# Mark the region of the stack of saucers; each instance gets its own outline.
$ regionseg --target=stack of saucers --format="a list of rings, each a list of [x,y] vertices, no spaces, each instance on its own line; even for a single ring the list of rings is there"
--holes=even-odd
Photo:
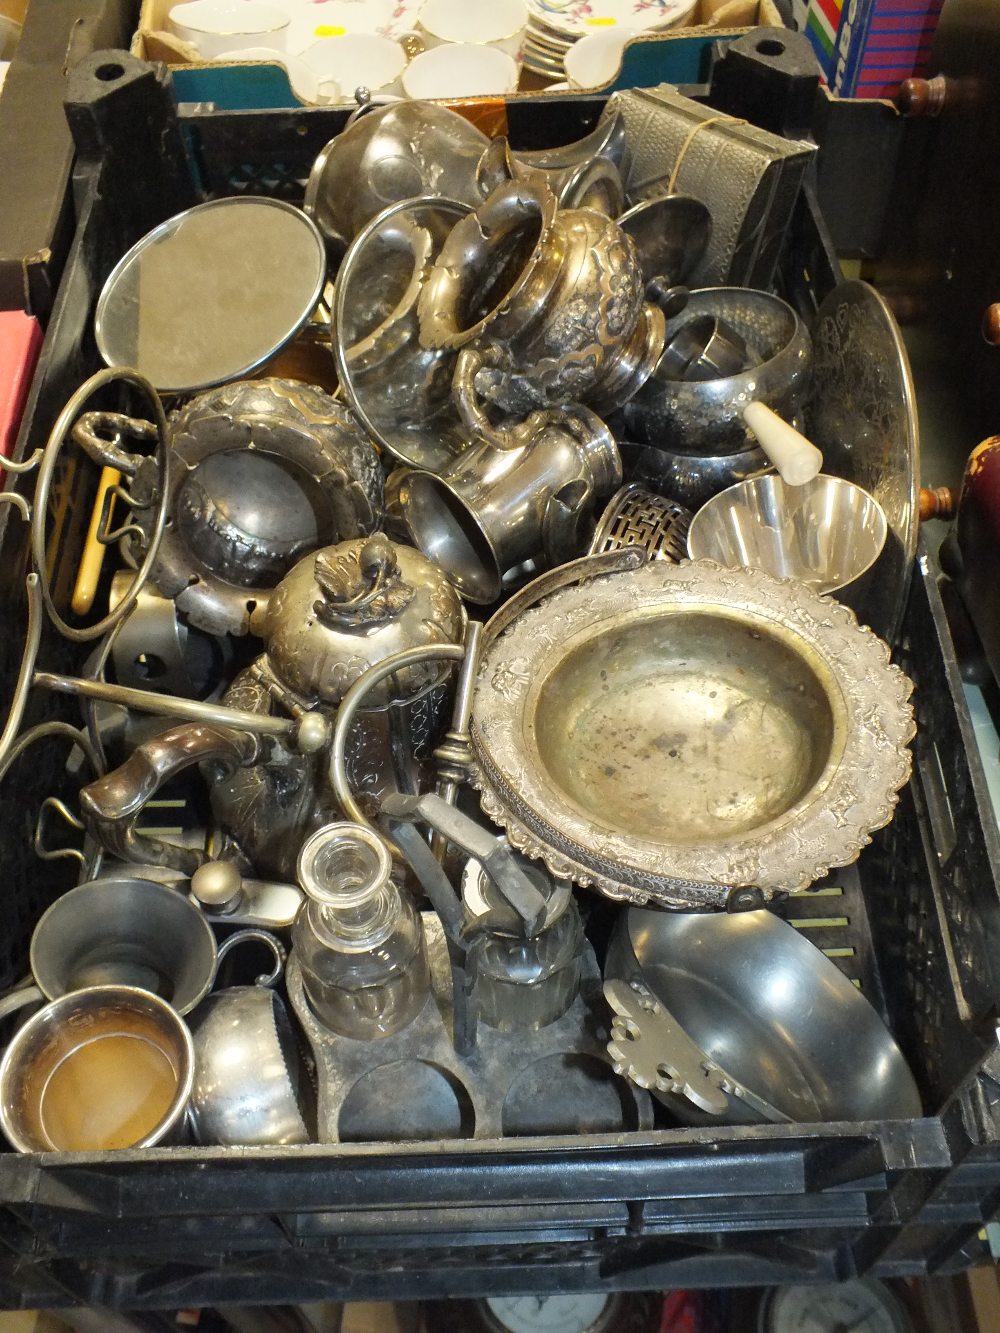
[[[566,77],[564,62],[567,51],[582,36],[619,27],[632,32],[654,32],[681,25],[690,20],[697,6],[695,0],[528,0],[529,18],[523,50],[523,60],[526,67],[536,73],[559,81]]]

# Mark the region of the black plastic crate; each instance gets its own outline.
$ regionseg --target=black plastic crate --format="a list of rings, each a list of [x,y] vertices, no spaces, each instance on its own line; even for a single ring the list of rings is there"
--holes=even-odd
[[[1000,982],[993,944],[1000,924],[998,839],[934,575],[923,555],[914,572],[899,655],[916,682],[919,723],[914,776],[893,822],[852,867],[831,875],[823,893],[794,896],[788,914],[853,977],[886,1015],[918,1077],[928,1114],[917,1121],[674,1129],[595,1136],[422,1144],[351,1144],[266,1150],[180,1148],[98,1154],[0,1155],[0,1305],[97,1305],[156,1308],[220,1303],[734,1285],[957,1271],[986,1254],[980,1231],[1000,1203],[1000,1065],[994,1025]],[[115,260],[148,228],[201,196],[251,190],[297,200],[314,154],[344,124],[344,113],[321,111],[176,114],[164,73],[117,53],[106,53],[76,73],[69,111],[80,153],[74,182],[79,222],[18,446],[23,453],[43,443],[62,402],[98,364],[90,326],[96,295]],[[68,883],[29,851],[35,811],[59,775],[65,753],[56,746],[20,765],[4,790],[6,936],[0,962],[7,983],[26,970],[26,942],[39,911]],[[784,260],[781,289],[806,312],[823,298],[837,275],[809,189],[805,190]],[[569,98],[510,109],[510,134],[523,147],[573,139],[594,124],[601,102]],[[24,536],[16,515],[2,511],[2,576],[12,626],[24,572]],[[73,486],[59,555],[71,568],[87,493]],[[16,633],[0,637],[0,670],[9,681],[17,660]],[[68,650],[55,639],[42,649],[44,666]]]

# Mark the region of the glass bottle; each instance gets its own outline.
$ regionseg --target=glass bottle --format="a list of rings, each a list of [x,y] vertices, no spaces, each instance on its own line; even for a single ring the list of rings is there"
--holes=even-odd
[[[556,1021],[569,1009],[579,992],[585,940],[581,918],[568,881],[555,881],[542,869],[518,855],[520,866],[549,900],[544,926],[534,937],[526,938],[521,927],[476,860],[468,862],[463,882],[463,900],[470,917],[489,919],[488,929],[475,933],[469,949],[468,964],[473,976],[478,1016],[485,1024],[502,1032],[536,1031]]]
[[[307,898],[298,914],[292,932],[292,944],[300,966],[305,993],[319,1021],[336,1034],[359,1040],[379,1039],[397,1032],[419,1013],[429,992],[429,974],[420,915],[411,901],[392,881],[389,850],[377,835],[357,824],[334,823],[317,831],[305,842],[298,860],[298,878]]]

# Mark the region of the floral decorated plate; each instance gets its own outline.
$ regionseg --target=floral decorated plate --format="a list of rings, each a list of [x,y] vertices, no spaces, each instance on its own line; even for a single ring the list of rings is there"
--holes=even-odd
[[[531,15],[553,30],[576,37],[595,30],[620,25],[639,30],[653,30],[671,26],[689,17],[694,7],[690,0],[528,0]]]

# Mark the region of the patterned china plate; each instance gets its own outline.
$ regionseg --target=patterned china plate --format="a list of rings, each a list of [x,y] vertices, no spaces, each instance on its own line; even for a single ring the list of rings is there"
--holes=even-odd
[[[526,41],[554,51],[564,52],[577,40],[579,35],[572,36],[562,33],[558,34],[538,24],[532,19],[527,26],[526,35]]]
[[[529,54],[525,53],[522,58],[524,68],[547,79],[555,81],[562,81],[565,77],[565,71],[562,63],[554,64],[543,62]]]
[[[527,42],[523,49],[523,57],[526,62],[543,65],[549,68],[562,70],[564,66],[563,62],[564,58],[562,53],[551,53],[540,50]]]
[[[690,0],[528,0],[531,16],[557,32],[577,37],[589,32],[619,25],[639,30],[664,28],[678,22],[689,14],[692,8]]]

